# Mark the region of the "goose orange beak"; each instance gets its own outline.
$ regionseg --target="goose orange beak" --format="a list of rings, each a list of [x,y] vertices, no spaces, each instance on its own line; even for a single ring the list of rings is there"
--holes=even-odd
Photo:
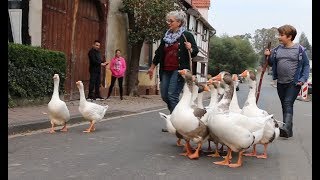
[[[208,91],[206,92],[210,91],[210,89],[206,83],[204,86],[204,91]]]
[[[248,70],[243,71],[240,75],[240,76],[245,78],[248,74]]]
[[[211,78],[213,81],[221,81],[222,79],[222,75],[220,74],[217,75]]]
[[[184,69],[182,70],[178,70],[178,73],[181,75],[185,75],[186,74],[186,70]]]

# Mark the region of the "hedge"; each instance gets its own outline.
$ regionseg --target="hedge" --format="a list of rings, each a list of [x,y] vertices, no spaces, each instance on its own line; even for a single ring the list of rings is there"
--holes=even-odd
[[[13,107],[18,105],[17,102],[22,99],[32,100],[33,99],[39,99],[46,98],[52,96],[53,90],[53,80],[52,78],[55,73],[59,74],[60,78],[60,87],[59,85],[60,94],[64,92],[64,86],[66,67],[66,58],[64,53],[62,52],[48,50],[38,47],[34,47],[20,44],[8,43],[8,107]]]

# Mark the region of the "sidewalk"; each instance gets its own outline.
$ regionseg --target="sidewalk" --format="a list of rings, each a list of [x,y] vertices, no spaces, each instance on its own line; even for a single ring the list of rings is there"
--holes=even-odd
[[[43,129],[51,127],[50,121],[48,117],[48,113],[47,104],[44,105],[25,107],[8,108],[8,135],[11,135],[26,132]],[[106,113],[105,118],[118,116],[130,114],[140,112],[166,107],[165,103],[162,101],[160,95],[141,95],[140,97],[136,97],[124,96],[124,99],[121,101],[119,97],[110,97],[110,99],[102,101],[92,101],[98,104],[109,105],[109,107]],[[71,117],[68,124],[74,124],[87,121],[83,118],[78,110],[79,100],[74,101],[70,101],[66,102]]]

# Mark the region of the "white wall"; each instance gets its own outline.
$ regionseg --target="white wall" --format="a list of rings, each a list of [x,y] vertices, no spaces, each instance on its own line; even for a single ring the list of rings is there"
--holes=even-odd
[[[107,60],[109,60],[113,57],[114,57],[115,53],[114,53],[116,49],[121,49],[121,53],[125,58],[127,57],[128,45],[127,36],[128,22],[126,14],[120,12],[119,9],[120,8],[122,4],[122,0],[112,0],[110,1],[109,2],[109,8],[108,13],[107,24],[106,45],[107,43],[106,50],[106,54]]]
[[[128,22],[126,14],[120,12],[119,9],[120,8],[122,4],[122,0],[110,0],[109,3],[108,15],[107,19],[106,38],[106,49],[105,56],[107,61],[108,61],[112,60],[110,59],[115,56],[115,52],[116,48],[121,50],[121,54],[126,60],[127,63],[128,61],[128,37],[127,33],[128,27]],[[105,81],[106,87],[110,86],[111,80],[111,72],[108,64],[107,68]],[[125,85],[125,81],[124,79],[124,83]]]
[[[41,46],[42,24],[42,0],[30,0],[29,3],[29,34],[31,37],[31,45],[34,46]]]
[[[210,8],[197,8],[197,9],[204,18],[207,22],[208,20],[208,9]]]

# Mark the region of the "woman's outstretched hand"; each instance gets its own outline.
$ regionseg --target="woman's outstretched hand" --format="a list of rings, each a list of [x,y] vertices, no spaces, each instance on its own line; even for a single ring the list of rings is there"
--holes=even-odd
[[[150,81],[153,77],[153,69],[151,68],[150,67],[147,73],[149,75]]]

